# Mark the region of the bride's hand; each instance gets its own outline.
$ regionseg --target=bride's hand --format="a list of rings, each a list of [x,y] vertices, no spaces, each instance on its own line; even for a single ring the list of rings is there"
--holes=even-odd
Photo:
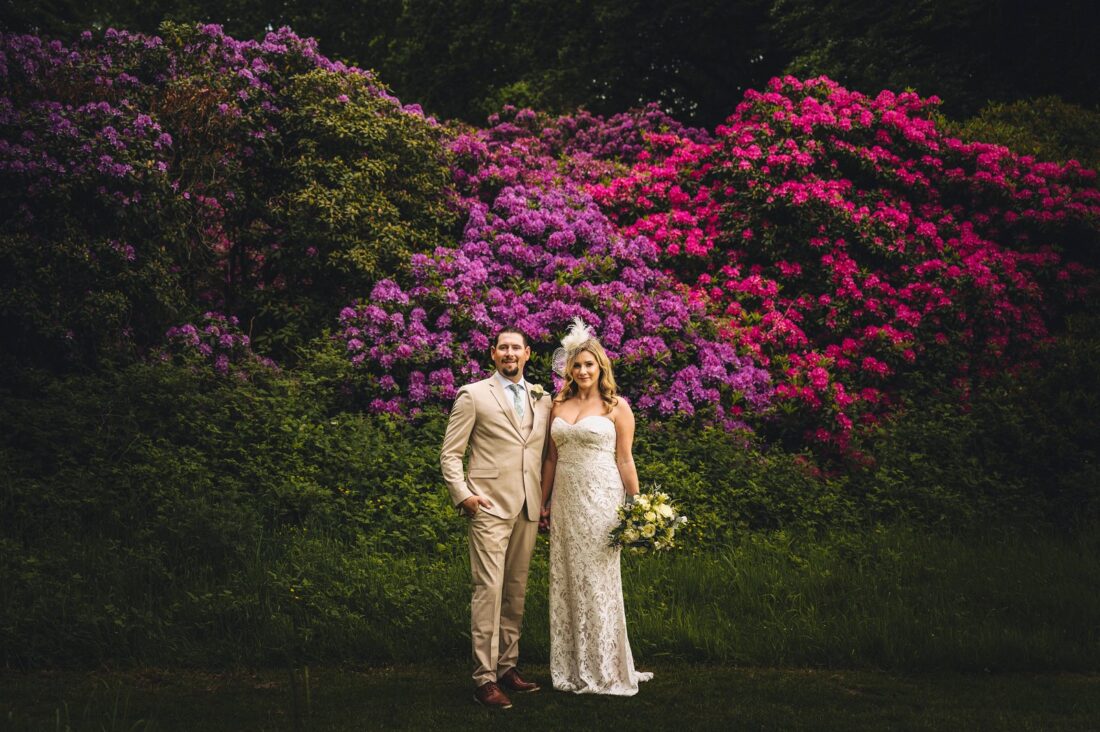
[[[548,533],[550,528],[550,521],[551,509],[549,504],[544,504],[541,508],[540,512],[539,525],[538,529],[540,533]]]

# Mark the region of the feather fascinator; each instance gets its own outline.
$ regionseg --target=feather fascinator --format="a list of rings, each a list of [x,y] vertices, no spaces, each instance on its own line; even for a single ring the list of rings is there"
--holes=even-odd
[[[561,346],[555,350],[552,359],[552,370],[564,378],[567,360],[583,345],[594,338],[588,325],[579,317],[575,317],[566,334],[561,340]]]

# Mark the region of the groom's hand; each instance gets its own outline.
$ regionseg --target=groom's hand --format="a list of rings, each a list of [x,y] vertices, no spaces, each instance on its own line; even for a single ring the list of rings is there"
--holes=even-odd
[[[471,517],[477,514],[482,506],[487,507],[492,507],[492,502],[488,499],[481,496],[473,495],[463,501],[461,505],[466,516]]]

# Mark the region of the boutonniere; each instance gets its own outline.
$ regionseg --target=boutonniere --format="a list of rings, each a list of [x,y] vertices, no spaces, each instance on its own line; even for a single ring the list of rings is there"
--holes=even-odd
[[[541,385],[535,384],[530,386],[529,392],[533,400],[537,401],[546,395],[545,389]]]

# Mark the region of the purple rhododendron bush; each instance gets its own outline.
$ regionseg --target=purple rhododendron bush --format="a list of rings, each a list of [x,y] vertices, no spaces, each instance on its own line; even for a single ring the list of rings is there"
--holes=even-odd
[[[333,320],[341,306],[458,224],[450,199],[441,128],[414,107],[404,107],[368,73],[318,55],[315,42],[283,29],[258,42],[227,38],[217,26],[166,26],[162,38],[111,30],[97,35],[87,32],[70,44],[27,36],[4,35],[0,47],[0,185],[2,288],[6,328],[3,349],[50,368],[79,368],[124,355],[138,356],[197,343],[169,329],[188,326],[226,330],[209,320],[236,317],[257,348],[281,359]],[[201,355],[223,373],[249,361],[249,344],[218,354],[203,348]]]
[[[637,408],[657,416],[698,415],[729,428],[745,426],[746,411],[759,415],[768,408],[772,390],[768,373],[723,337],[718,319],[673,274],[660,267],[658,248],[645,236],[623,236],[587,191],[589,183],[614,175],[622,157],[640,153],[645,130],[654,123],[652,113],[638,120],[626,115],[607,124],[592,119],[544,121],[528,110],[515,114],[508,122],[495,118],[491,129],[460,133],[450,144],[455,155],[454,179],[467,222],[459,241],[410,258],[404,289],[394,279],[379,282],[366,300],[341,312],[342,331],[352,362],[369,374],[370,391],[379,393],[370,408],[397,411],[452,399],[458,385],[488,375],[486,355],[492,334],[504,324],[517,323],[534,341],[553,347],[569,322],[578,315],[595,328],[618,367],[618,377]]]
[[[487,375],[489,338],[501,325],[519,324],[536,342],[533,376],[548,381],[547,355],[573,317],[585,318],[615,360],[622,390],[651,421],[683,417],[727,430],[755,430],[846,453],[862,427],[881,421],[908,390],[930,386],[963,394],[993,374],[1033,368],[1044,344],[1095,283],[1099,202],[1095,170],[1038,161],[997,146],[951,139],[936,128],[936,100],[886,92],[870,98],[825,79],[775,79],[766,91],[751,91],[714,133],[685,127],[651,106],[605,119],[582,112],[560,118],[508,107],[481,129],[443,125],[395,99],[370,73],[323,58],[313,42],[281,29],[260,42],[233,40],[214,26],[168,26],[161,38],[110,30],[65,43],[5,34],[0,51],[0,178],[3,344],[12,362],[63,370],[121,358],[188,359],[223,374],[298,364],[303,350],[340,346],[355,403],[372,412],[414,416],[428,407],[447,407],[461,383]]]

